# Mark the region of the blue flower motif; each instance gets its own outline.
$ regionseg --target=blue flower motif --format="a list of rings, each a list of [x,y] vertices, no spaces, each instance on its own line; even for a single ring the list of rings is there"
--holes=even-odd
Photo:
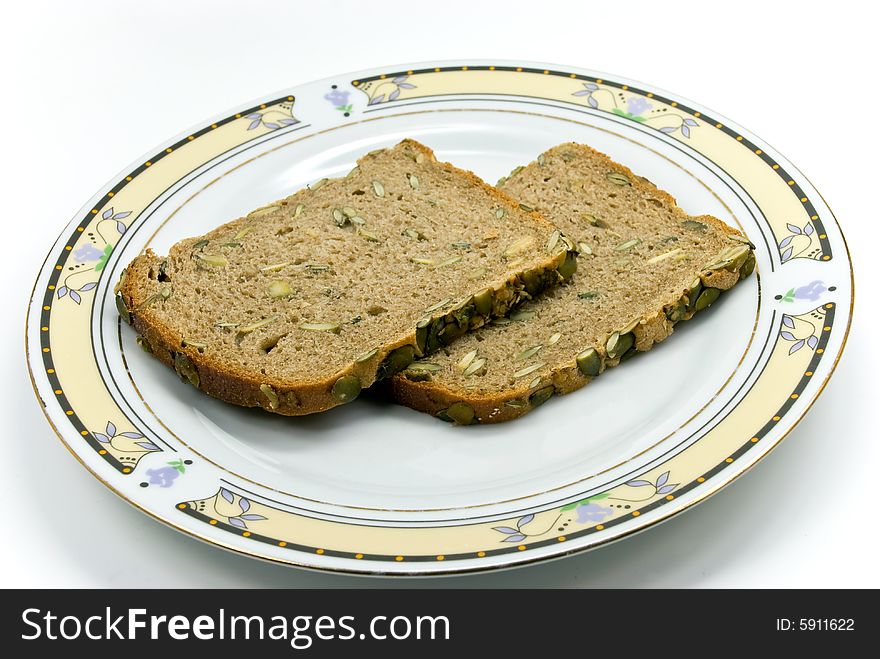
[[[582,524],[588,522],[600,522],[612,515],[611,509],[599,505],[593,502],[589,503],[578,505],[576,509],[577,515],[577,522]]]
[[[627,111],[630,115],[637,116],[648,110],[652,109],[654,107],[643,97],[635,96],[628,99],[627,104]]]
[[[342,106],[347,105],[350,96],[350,92],[338,89],[331,91],[324,95],[324,98],[335,106]]]
[[[822,281],[818,280],[814,280],[808,284],[800,287],[795,290],[794,296],[799,299],[803,299],[813,301],[817,301],[823,293],[827,290]]]
[[[76,260],[81,263],[98,260],[103,256],[103,252],[91,244],[85,244],[73,252],[73,254]]]
[[[149,484],[153,485],[157,485],[163,488],[167,488],[173,485],[174,480],[178,478],[181,472],[173,467],[170,466],[157,469],[147,469],[145,473],[149,480]]]

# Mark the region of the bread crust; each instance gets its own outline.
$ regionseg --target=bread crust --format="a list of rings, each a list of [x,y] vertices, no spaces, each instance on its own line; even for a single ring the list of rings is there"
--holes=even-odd
[[[402,336],[392,337],[368,360],[349,364],[330,376],[308,380],[291,381],[267,375],[256,376],[232,367],[193,346],[184,345],[182,335],[151,309],[151,301],[143,295],[137,283],[147,278],[154,279],[163,259],[148,248],[124,270],[116,290],[120,312],[138,334],[138,344],[206,394],[232,404],[248,407],[258,407],[280,415],[297,416],[324,411],[354,399],[341,400],[334,392],[334,386],[344,377],[355,376],[364,390],[378,379],[380,368],[388,355],[399,348],[412,345],[418,353],[416,328]],[[493,300],[488,318],[502,316],[529,298],[523,278],[524,270],[511,273],[503,283],[492,286]],[[444,170],[456,173],[472,184],[479,186],[502,207],[519,209],[519,204],[506,194],[487,184],[470,171],[459,169],[448,163],[438,163],[431,149],[413,140],[403,140],[409,147],[424,154]],[[542,262],[530,265],[529,270],[541,273],[542,288],[560,282],[565,278],[558,271],[565,266],[570,266],[576,253],[572,248],[546,257]],[[536,212],[528,212],[530,219],[551,229],[552,225]],[[452,312],[436,312],[431,318],[436,321],[449,318]],[[467,329],[475,329],[488,319],[484,318]],[[359,159],[358,164],[372,155]]]
[[[578,367],[574,357],[570,364],[553,368],[543,386],[536,390],[521,386],[496,393],[485,393],[457,390],[433,381],[416,381],[407,378],[405,373],[400,373],[391,378],[386,386],[389,396],[399,403],[445,420],[460,423],[457,419],[449,417],[446,413],[454,404],[463,404],[473,409],[473,419],[468,423],[496,423],[511,420],[524,415],[547,400],[550,396],[568,394],[583,387],[596,377],[584,375]],[[693,220],[712,225],[728,236],[737,236],[745,240],[742,233],[712,215],[690,216],[681,209],[670,194],[656,187],[647,179],[637,175],[627,167],[614,161],[606,155],[582,144],[566,143],[552,149],[570,148],[601,159],[607,167],[629,177],[634,185],[656,197],[661,196],[674,214],[683,220]],[[633,329],[635,351],[645,352],[671,334],[675,323],[692,318],[696,311],[688,310],[678,320],[672,320],[666,315],[670,308],[680,302],[686,291],[682,291],[680,296],[658,301],[656,309],[642,317]],[[703,286],[726,291],[747,275],[743,264],[732,270],[724,269],[694,272],[694,278],[699,277]],[[600,373],[619,364],[622,358],[610,359],[604,346],[609,334],[595,349],[601,356]],[[749,260],[754,258],[754,244],[743,242],[749,246]],[[503,178],[499,183],[501,187],[507,179]]]

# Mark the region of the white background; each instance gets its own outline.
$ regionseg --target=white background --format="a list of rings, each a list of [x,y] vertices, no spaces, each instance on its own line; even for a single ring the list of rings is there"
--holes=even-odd
[[[878,219],[877,160],[880,95],[869,59],[876,56],[875,24],[856,3],[684,2],[401,2],[116,2],[21,2],[5,6],[0,32],[3,222],[5,232],[0,396],[2,431],[0,586],[37,587],[305,586],[608,587],[880,587],[877,467],[880,457],[877,429],[877,247],[872,230]],[[190,539],[136,512],[89,476],[53,435],[34,398],[24,364],[23,333],[26,300],[44,255],[65,224],[95,191],[134,158],[195,123],[245,101],[310,80],[362,68],[453,58],[503,58],[567,64],[640,80],[690,98],[725,115],[769,141],[811,179],[833,209],[848,238],[856,271],[857,304],[851,336],[839,368],[814,408],[782,445],[747,475],[696,509],[644,534],[581,556],[509,572],[426,581],[390,581],[310,573],[239,557]]]

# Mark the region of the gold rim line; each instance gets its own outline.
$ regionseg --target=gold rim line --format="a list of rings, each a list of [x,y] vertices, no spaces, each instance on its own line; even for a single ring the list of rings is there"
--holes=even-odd
[[[624,538],[651,527],[690,508],[716,493],[738,478],[770,453],[781,441],[787,437],[813,406],[835,371],[847,343],[852,323],[855,294],[855,285],[851,254],[840,225],[824,198],[802,172],[791,166],[792,170],[803,176],[823,201],[837,227],[845,248],[850,272],[851,293],[848,319],[841,344],[827,375],[800,415],[778,439],[759,454],[757,458],[739,472],[725,471],[731,475],[729,479],[705,490],[704,495],[678,508],[645,522],[637,528],[622,531],[616,535],[551,555],[530,559],[516,560],[515,556],[504,565],[492,565],[481,567],[425,572],[393,573],[400,576],[420,576],[478,572],[521,565],[558,558],[604,545]],[[211,539],[182,527],[147,510],[130,500],[101,477],[86,464],[64,439],[49,416],[36,385],[30,358],[28,340],[29,318],[26,314],[25,323],[25,350],[32,389],[49,424],[62,443],[86,469],[111,490],[132,505],[158,520],[188,535],[234,552],[281,564],[294,565],[309,569],[356,574],[362,574],[367,571],[299,564],[295,561],[259,555],[230,546],[222,540]],[[34,293],[42,271],[42,265],[29,300],[28,312],[32,306]],[[45,258],[43,266],[52,252],[53,246]],[[596,536],[585,536],[592,539]]]
[[[690,423],[715,401],[726,388],[744,363],[754,341],[760,317],[762,300],[759,273],[756,269],[758,285],[758,302],[751,334],[737,364],[717,391],[698,409],[675,429],[627,459],[571,482],[542,491],[494,502],[442,508],[382,508],[351,505],[325,501],[297,494],[261,483],[216,462],[197,450],[171,429],[146,400],[140,390],[128,365],[122,340],[121,329],[118,325],[120,353],[130,382],[136,394],[146,409],[167,432],[195,455],[230,475],[268,491],[308,502],[347,509],[380,512],[440,512],[481,508],[519,501],[544,495],[574,486],[612,471],[636,459],[660,445]],[[541,113],[502,109],[450,109],[412,111],[371,118],[327,129],[291,140],[250,158],[212,179],[188,197],[153,231],[141,251],[145,251],[165,225],[181,210],[197,196],[225,177],[263,157],[318,135],[363,123],[392,119],[396,117],[445,112],[501,112],[540,117],[565,121],[597,130],[622,139],[656,155],[686,173],[708,191],[728,212],[745,235],[745,230],[736,213],[703,181],[687,168],[652,148],[620,133],[569,118],[552,116]]]

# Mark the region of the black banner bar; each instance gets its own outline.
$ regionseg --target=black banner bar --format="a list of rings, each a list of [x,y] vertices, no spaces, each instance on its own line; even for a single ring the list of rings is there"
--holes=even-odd
[[[22,656],[25,651],[87,651],[89,657],[126,657],[136,649],[136,656],[180,656],[191,650],[223,651],[251,652],[258,656],[347,656],[366,651],[389,656],[444,654],[489,649],[496,657],[610,653],[621,656],[642,647],[665,656],[670,653],[702,656],[723,648],[725,653],[771,647],[791,649],[833,647],[838,655],[878,635],[878,610],[874,592],[821,591],[515,590],[261,590],[15,591],[3,591],[0,624],[4,656]]]

